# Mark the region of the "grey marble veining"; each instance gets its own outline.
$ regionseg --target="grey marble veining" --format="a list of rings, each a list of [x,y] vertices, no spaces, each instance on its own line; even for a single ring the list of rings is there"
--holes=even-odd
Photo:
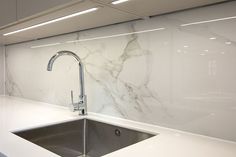
[[[220,138],[236,141],[236,126],[233,121],[236,117],[236,72],[234,68],[236,64],[236,38],[234,34],[236,23],[235,19],[190,26],[182,27],[181,24],[210,19],[214,19],[236,15],[236,1],[222,4],[157,17],[147,20],[139,21],[99,28],[61,36],[9,46],[6,47],[6,90],[8,94],[55,104],[67,106],[70,102],[70,89],[77,93],[76,88],[79,84],[77,66],[72,58],[66,57],[58,59],[52,72],[46,72],[47,62],[53,54],[61,50],[67,50],[75,52],[83,60],[85,67],[85,77],[86,93],[88,97],[88,111],[104,114],[168,127]],[[54,43],[58,43],[53,46],[46,46]],[[150,30],[145,32],[142,30]]]

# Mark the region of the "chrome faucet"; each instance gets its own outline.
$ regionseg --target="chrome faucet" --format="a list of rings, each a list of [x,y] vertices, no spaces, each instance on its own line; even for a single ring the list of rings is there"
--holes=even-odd
[[[86,115],[87,113],[87,98],[85,94],[84,83],[84,69],[83,64],[80,58],[74,53],[70,51],[60,51],[51,57],[48,63],[47,68],[48,71],[52,71],[53,64],[56,59],[61,56],[66,55],[72,56],[78,63],[79,67],[79,72],[80,90],[79,100],[78,102],[74,102],[73,97],[73,91],[71,91],[71,99],[73,107],[72,111],[79,111],[79,115]]]

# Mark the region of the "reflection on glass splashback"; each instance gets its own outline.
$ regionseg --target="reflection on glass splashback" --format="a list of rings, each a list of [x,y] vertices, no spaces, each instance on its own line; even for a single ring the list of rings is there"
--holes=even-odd
[[[236,47],[235,43],[236,39],[235,33],[236,29],[236,2],[232,1],[225,3],[151,18],[147,20],[132,22],[89,30],[46,39],[7,46],[6,51],[6,88],[7,94],[65,106],[70,103],[70,90],[76,91],[78,85],[77,64],[70,58],[65,57],[57,62],[53,73],[46,72],[46,66],[49,58],[59,50],[67,50],[72,51],[82,58],[85,68],[85,78],[86,92],[88,96],[88,110],[90,111],[168,127],[220,138],[236,141],[236,125],[233,121],[236,117],[236,69]]]
[[[4,72],[4,47],[2,46],[0,46],[0,73],[3,74]],[[4,93],[4,75],[0,75],[0,95],[3,95]]]

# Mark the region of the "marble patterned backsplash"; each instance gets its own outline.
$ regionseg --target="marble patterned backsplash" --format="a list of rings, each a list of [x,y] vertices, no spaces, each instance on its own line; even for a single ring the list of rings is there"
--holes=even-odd
[[[82,58],[85,65],[85,87],[88,100],[88,111],[159,125],[223,139],[236,141],[236,125],[234,121],[236,117],[236,35],[236,19],[231,17],[236,16],[236,1],[160,16],[148,19],[114,25],[45,39],[12,45],[6,47],[6,92],[10,95],[66,106],[71,103],[69,91],[74,90],[74,95],[79,94],[78,64],[71,58],[64,55],[55,62],[52,73],[46,70],[48,61],[52,55],[59,51],[64,50],[72,51]]]
[[[4,83],[4,59],[5,61],[4,52],[4,47],[0,45],[0,95],[4,95],[4,88],[5,90]]]

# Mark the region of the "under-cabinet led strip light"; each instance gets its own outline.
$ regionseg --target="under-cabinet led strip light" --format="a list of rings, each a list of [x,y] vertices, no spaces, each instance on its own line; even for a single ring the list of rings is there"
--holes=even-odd
[[[5,36],[11,35],[17,33],[21,32],[35,28],[46,25],[60,21],[70,18],[84,14],[92,12],[97,10],[99,8],[93,8],[79,12],[69,15],[65,16],[55,19],[45,22],[38,24],[28,27],[14,31],[8,33],[2,34]]]
[[[123,3],[128,1],[130,0],[115,0],[117,1],[113,1],[112,4],[116,5],[117,4]]]
[[[139,31],[133,32],[124,33],[120,34],[116,34],[107,36],[103,36],[91,38],[77,40],[67,41],[64,43],[73,43],[80,42],[89,41],[101,39],[105,39],[110,38],[117,37],[130,35],[137,34],[152,32],[157,31],[164,30],[167,28],[162,28],[162,27],[160,28],[152,29]],[[34,49],[35,48],[37,48],[48,47],[57,45],[61,44],[65,44],[63,43],[52,43],[50,44],[40,45],[29,47]]]
[[[133,32],[118,34],[111,35],[109,36],[105,36],[90,38],[77,40],[69,41],[65,42],[68,43],[81,42],[94,40],[103,39],[111,38],[116,37],[125,36],[135,34],[137,34],[151,32],[163,30],[165,30],[165,28],[158,28],[154,29],[146,30]]]
[[[182,26],[187,26],[201,24],[213,22],[221,21],[233,19],[236,19],[236,16],[230,16],[232,17],[228,17],[215,19],[202,21],[189,23],[179,25]]]
[[[46,47],[53,46],[61,44],[62,43],[50,43],[52,44],[48,44],[42,45],[34,46],[30,47],[33,49],[35,48],[39,48]]]

